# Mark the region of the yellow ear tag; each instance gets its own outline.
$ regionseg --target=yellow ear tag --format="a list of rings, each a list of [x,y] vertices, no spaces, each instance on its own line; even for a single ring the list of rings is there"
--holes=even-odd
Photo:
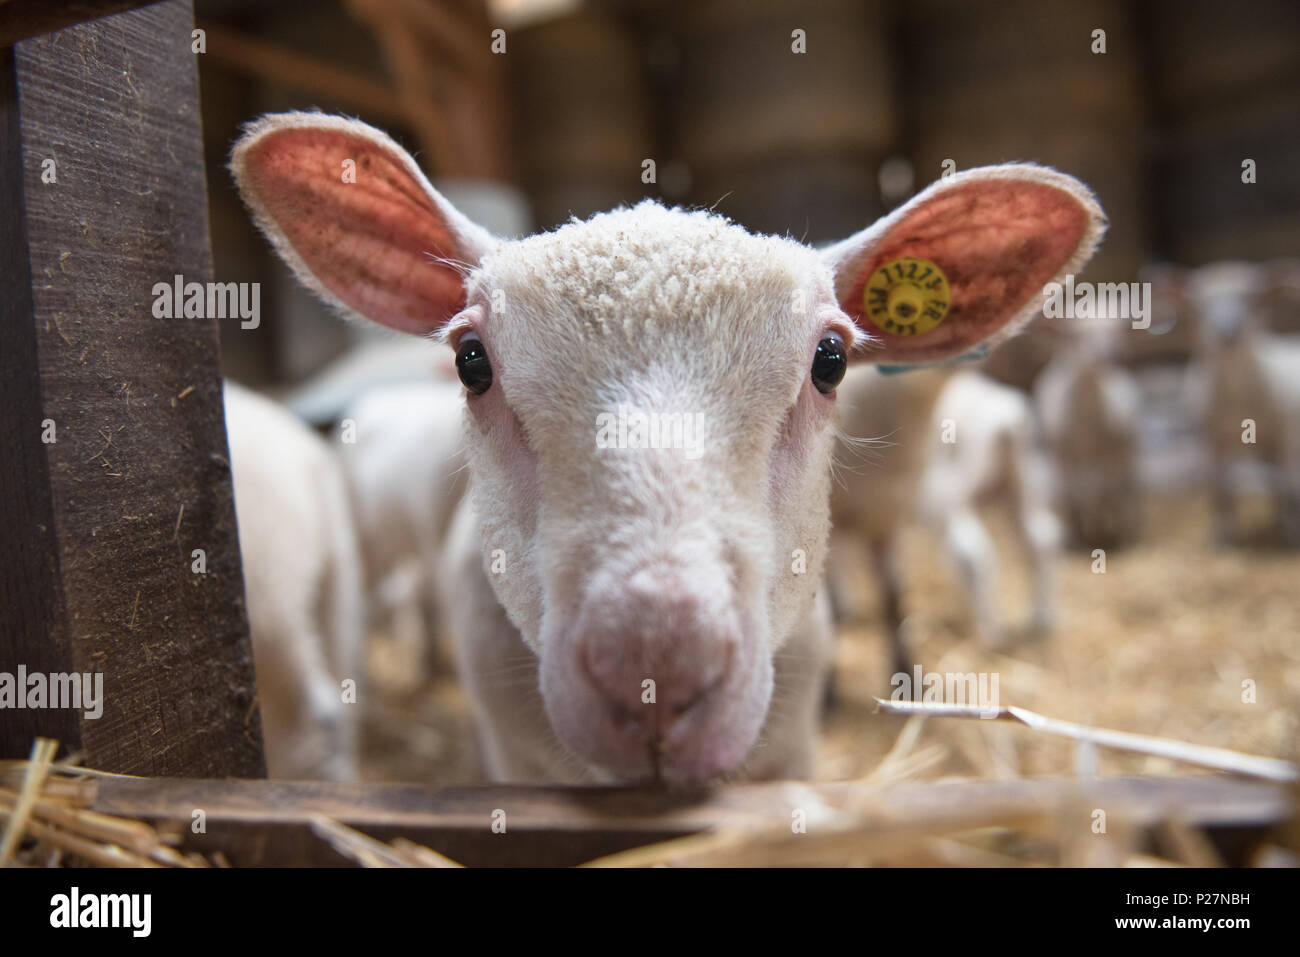
[[[865,288],[863,298],[864,312],[881,331],[900,336],[914,336],[929,332],[945,318],[950,304],[949,283],[938,266],[927,260],[909,257],[892,260],[876,268]]]

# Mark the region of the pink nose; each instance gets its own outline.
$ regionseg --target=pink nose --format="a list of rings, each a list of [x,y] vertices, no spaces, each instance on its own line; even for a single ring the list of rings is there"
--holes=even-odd
[[[610,594],[590,598],[579,617],[576,648],[581,677],[592,693],[598,714],[592,715],[603,750],[622,756],[625,763],[681,764],[703,767],[710,764],[710,714],[717,711],[715,699],[726,695],[742,633],[730,603],[713,600],[701,583],[672,568],[651,567],[637,573]]]
[[[695,707],[704,704],[710,695],[723,685],[729,668],[733,642],[726,642],[721,648],[709,648],[709,655],[693,654],[689,649],[696,643],[711,644],[711,639],[682,634],[676,644],[682,646],[675,654],[668,645],[659,655],[635,654],[630,659],[611,649],[593,650],[590,644],[581,652],[585,678],[604,702],[611,720],[652,740],[659,738]]]

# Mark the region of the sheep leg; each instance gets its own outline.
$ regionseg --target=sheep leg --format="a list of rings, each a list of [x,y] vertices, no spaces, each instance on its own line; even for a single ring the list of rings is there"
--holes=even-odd
[[[964,508],[952,515],[946,526],[945,543],[957,566],[966,589],[978,633],[987,644],[996,647],[1005,643],[1005,633],[996,608],[996,553],[986,528],[972,509]]]
[[[1215,540],[1222,545],[1233,545],[1237,540],[1235,509],[1235,499],[1226,468],[1221,466],[1215,469],[1213,492],[1213,515]]]
[[[903,629],[903,618],[901,598],[901,576],[899,572],[896,541],[890,538],[872,540],[869,547],[873,566],[876,570],[882,604],[882,616],[890,645],[892,674],[911,674],[913,665],[912,655],[908,649]]]

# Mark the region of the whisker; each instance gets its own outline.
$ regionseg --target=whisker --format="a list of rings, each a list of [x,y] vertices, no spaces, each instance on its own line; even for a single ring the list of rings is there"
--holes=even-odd
[[[422,253],[428,258],[431,263],[444,266],[453,270],[459,274],[463,279],[468,278],[470,274],[474,271],[473,265],[465,261],[448,257],[440,256],[426,250]]]
[[[898,444],[887,440],[898,430],[879,437],[856,437],[849,434],[836,424],[834,431],[836,440],[831,457],[831,468],[833,481],[841,488],[845,488],[842,473],[862,474],[861,466],[865,463],[877,469],[881,468],[884,462],[882,450]],[[853,464],[846,462],[840,455],[841,450],[847,452],[857,461]]]

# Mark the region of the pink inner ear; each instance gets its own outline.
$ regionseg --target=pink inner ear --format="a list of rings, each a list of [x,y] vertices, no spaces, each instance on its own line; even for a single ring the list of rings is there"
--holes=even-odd
[[[464,290],[458,271],[436,262],[434,257],[461,259],[455,240],[435,202],[395,154],[365,137],[334,129],[292,128],[266,133],[247,151],[245,168],[249,186],[299,258],[325,288],[355,312],[401,331],[423,335],[437,328],[464,305]],[[355,183],[343,182],[344,160],[355,160]]]
[[[892,363],[924,362],[963,354],[1002,328],[1062,270],[1078,249],[1091,221],[1085,206],[1063,189],[1031,181],[996,179],[971,182],[926,201],[884,235],[841,307],[865,330],[884,341],[884,352],[872,352],[872,359]],[[905,257],[917,257],[936,263],[948,278],[951,293],[950,308],[942,322],[929,332],[914,337],[898,336],[882,331],[863,314],[863,291],[873,272],[886,262]]]

